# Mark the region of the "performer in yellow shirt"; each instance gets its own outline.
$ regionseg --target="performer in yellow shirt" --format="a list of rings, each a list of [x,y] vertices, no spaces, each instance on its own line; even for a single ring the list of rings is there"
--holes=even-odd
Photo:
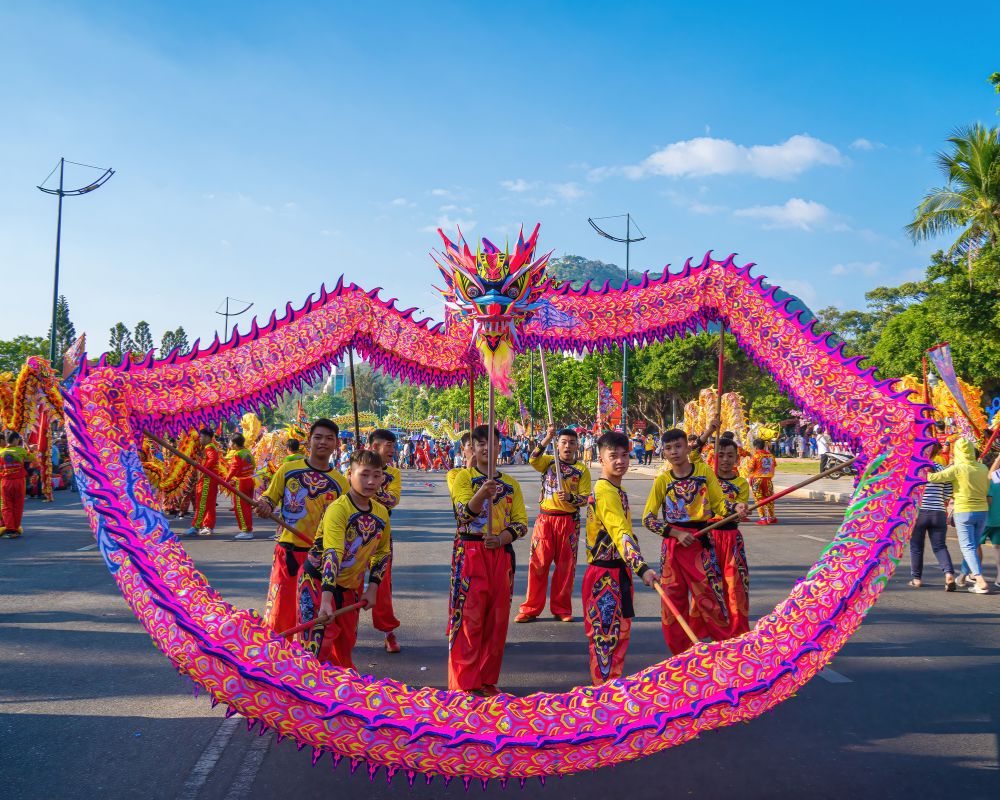
[[[648,587],[660,578],[658,574],[644,562],[632,527],[627,494],[620,484],[629,467],[630,441],[624,433],[607,432],[600,437],[597,444],[602,473],[594,485],[587,513],[587,556],[588,564],[583,583],[583,610],[585,629],[589,642],[591,680],[595,686],[621,676],[630,638],[631,619],[634,615],[632,582],[629,572],[630,568]]]
[[[382,483],[375,495],[375,499],[388,510],[390,515],[399,502],[401,495],[401,473],[393,464],[395,459],[397,436],[390,430],[378,428],[368,434],[368,449],[378,454],[382,458],[383,474]],[[394,613],[392,598],[391,565],[378,585],[378,595],[372,611],[372,622],[375,629],[385,634],[384,647],[388,653],[397,653],[401,651],[394,632],[401,625]],[[389,543],[392,548],[392,539],[390,534]]]
[[[774,493],[772,480],[774,476],[776,460],[773,454],[767,449],[766,442],[761,439],[755,439],[753,443],[754,449],[749,467],[750,484],[758,502]],[[777,520],[774,511],[774,503],[772,502],[761,507],[758,512],[760,516],[757,525],[777,524]]]
[[[574,586],[580,525],[579,509],[587,504],[591,487],[590,469],[577,457],[579,443],[576,431],[569,428],[556,432],[554,425],[550,425],[546,434],[529,457],[529,464],[541,474],[540,513],[536,519],[532,534],[526,597],[514,621],[520,623],[527,622],[539,616],[545,605],[550,565],[555,564],[552,579],[550,607],[553,616],[563,622],[572,622],[572,591]],[[554,438],[556,457],[545,454],[545,450]],[[561,472],[561,489],[556,477],[556,468]]]
[[[643,512],[643,522],[646,528],[664,538],[661,556],[661,569],[664,590],[681,614],[689,621],[691,603],[697,606],[707,631],[715,639],[725,639],[730,623],[722,582],[722,571],[710,536],[699,537],[696,532],[707,525],[713,514],[721,517],[727,515],[727,506],[716,475],[703,461],[691,464],[689,442],[683,431],[674,428],[663,435],[663,453],[670,468],[656,476]],[[672,653],[676,655],[691,646],[691,641],[665,604],[661,603],[661,623],[665,640]],[[733,510],[742,515],[746,513],[747,503],[738,503]]]
[[[278,508],[282,521],[299,531],[299,537],[282,527],[275,547],[264,616],[266,624],[274,631],[283,631],[295,626],[297,617],[297,577],[327,507],[348,489],[347,480],[328,462],[338,442],[339,428],[330,419],[318,419],[311,427],[309,437],[309,458],[284,462],[273,477],[267,490],[255,506],[259,516],[269,519]]]
[[[710,532],[713,546],[718,558],[729,624],[726,638],[731,638],[749,631],[749,571],[744,541],[736,521]],[[750,488],[747,480],[737,472],[741,450],[733,437],[724,433],[719,441],[718,447],[716,476],[725,499],[728,516],[734,512],[738,504],[748,504],[750,499]],[[692,604],[691,609],[692,626],[701,636],[710,636],[711,632],[701,625],[702,617],[698,605]]]
[[[487,696],[499,694],[497,687],[501,669],[513,591],[514,557],[512,543],[527,533],[527,517],[520,487],[515,478],[495,470],[489,477],[488,442],[491,432],[494,437],[494,453],[501,437],[499,432],[481,424],[471,431],[474,465],[459,472],[455,477],[452,494],[457,518],[457,538],[453,558],[451,612],[449,624],[449,688]],[[492,536],[488,535],[487,507],[492,508]]]
[[[356,640],[359,614],[357,609],[328,620],[335,610],[363,601],[367,610],[376,603],[379,586],[391,566],[391,548],[389,512],[375,497],[383,482],[382,457],[370,450],[355,450],[350,460],[350,489],[326,508],[320,529],[304,563],[299,583],[299,621],[306,622],[317,618],[324,619],[302,634],[304,646],[321,660],[341,667],[354,669],[352,653]],[[366,569],[369,573],[367,588],[361,593]]]

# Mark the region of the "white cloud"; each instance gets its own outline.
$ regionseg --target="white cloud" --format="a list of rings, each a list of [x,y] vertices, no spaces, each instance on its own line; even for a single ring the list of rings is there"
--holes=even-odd
[[[885,144],[864,138],[856,138],[849,146],[851,150],[868,151],[886,148]]]
[[[298,207],[296,202],[286,202],[284,205],[284,210],[291,212],[295,211]]]
[[[818,226],[826,226],[834,222],[834,216],[830,209],[820,203],[799,198],[792,198],[782,205],[758,206],[735,210],[734,214],[739,217],[761,220],[765,229],[782,228],[797,228],[808,231]]]
[[[447,197],[451,196],[451,192],[449,190],[441,188],[435,188],[430,190],[430,195],[437,197]]]
[[[854,262],[840,263],[834,265],[830,270],[830,274],[841,276],[852,274],[858,274],[868,276],[873,276],[882,271],[882,263],[878,261],[863,262],[855,261]]]
[[[545,206],[552,205],[559,200],[566,202],[572,202],[585,196],[586,192],[575,182],[553,183],[544,183],[540,181],[529,181],[520,178],[513,180],[505,180],[500,182],[501,186],[510,193],[520,195],[518,202],[538,206]],[[522,196],[529,192],[537,193],[534,197]]]
[[[551,185],[551,190],[561,199],[567,201],[573,201],[581,198],[585,195],[585,191],[575,182],[568,182],[566,183],[559,183]]]
[[[447,214],[442,214],[434,224],[426,226],[421,230],[424,232],[435,233],[439,228],[449,233],[454,232],[456,228],[461,228],[463,233],[467,233],[475,228],[477,221],[472,219],[453,219]]]
[[[745,174],[763,178],[789,179],[820,165],[836,166],[844,163],[845,159],[836,147],[808,135],[798,134],[779,144],[744,146],[726,139],[699,137],[670,144],[654,153],[639,164],[622,167],[599,168],[590,172],[591,179],[600,179],[612,174],[622,174],[631,179],[638,179],[653,175],[673,177],[698,177],[716,175]]]
[[[505,180],[500,182],[501,186],[508,191],[516,193],[520,193],[531,190],[537,186],[537,182],[529,182],[521,178],[513,180]]]
[[[412,206],[413,204],[409,202],[406,198],[402,197],[398,197],[390,201],[389,206],[400,207]]]

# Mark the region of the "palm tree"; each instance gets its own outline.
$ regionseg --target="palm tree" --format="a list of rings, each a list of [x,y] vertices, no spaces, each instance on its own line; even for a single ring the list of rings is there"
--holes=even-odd
[[[947,180],[946,187],[931,190],[916,209],[913,222],[905,228],[915,243],[957,229],[963,230],[948,252],[948,256],[965,255],[969,258],[970,270],[972,257],[987,243],[995,247],[1000,237],[1000,129],[987,127],[977,123],[969,127],[958,129],[948,140],[952,150],[937,154],[937,163]]]

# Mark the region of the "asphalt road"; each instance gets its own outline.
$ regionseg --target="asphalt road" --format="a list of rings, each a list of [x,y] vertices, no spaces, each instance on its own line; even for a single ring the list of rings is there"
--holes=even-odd
[[[372,784],[363,768],[352,776],[345,761],[333,771],[327,759],[313,769],[309,752],[248,731],[240,718],[227,719],[173,670],[132,617],[98,555],[76,496],[60,493],[52,506],[29,501],[24,538],[0,543],[0,798],[182,798],[186,800],[331,796],[439,798],[465,797],[462,782],[408,785],[400,772],[388,786],[383,770]],[[824,675],[804,687],[797,697],[752,723],[713,732],[683,746],[639,762],[539,785],[535,780],[511,796],[574,798],[662,798],[666,796],[763,798],[920,797],[959,792],[964,800],[999,797],[1000,669],[1000,595],[946,594],[929,551],[924,590],[908,589],[906,560],[864,625]],[[359,668],[415,684],[446,685],[445,626],[452,520],[443,474],[404,474],[404,500],[394,518],[395,542],[394,589],[402,654],[389,656],[364,615],[354,659]],[[752,619],[766,613],[806,571],[835,532],[843,507],[807,500],[787,500],[780,506],[781,526],[746,528],[752,585]],[[512,693],[566,689],[587,680],[586,644],[576,602],[577,622],[511,625],[501,686]],[[233,542],[234,518],[225,512],[215,538],[187,542],[191,554],[218,590],[237,606],[258,606],[264,596],[273,544],[269,541]],[[636,613],[626,670],[638,669],[665,657],[655,595],[637,586]],[[638,516],[651,479],[638,474],[626,482]],[[525,593],[527,542],[520,543],[515,602]],[[533,472],[517,467],[527,498],[535,496]],[[644,535],[641,542],[650,559],[656,554],[656,537]],[[500,786],[490,783],[485,796],[500,796]]]

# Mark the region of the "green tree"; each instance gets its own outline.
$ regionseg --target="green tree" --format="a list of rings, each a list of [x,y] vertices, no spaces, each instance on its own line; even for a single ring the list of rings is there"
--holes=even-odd
[[[146,321],[141,321],[136,324],[133,335],[132,353],[138,358],[143,358],[149,351],[153,349],[153,340],[149,325]]]
[[[349,401],[344,397],[343,393],[335,394],[328,392],[321,392],[303,399],[303,406],[311,420],[321,417],[330,418],[349,413],[351,410]]]
[[[359,412],[379,413],[378,401],[382,400],[387,398],[388,381],[381,373],[377,372],[367,364],[355,364],[355,387]],[[349,386],[343,391],[349,404],[351,401],[351,390]]]
[[[130,354],[134,349],[131,332],[122,322],[118,322],[110,329],[109,348],[107,360],[109,364],[117,365],[121,364],[126,354]]]
[[[16,375],[29,357],[36,356],[42,356],[47,358],[49,339],[33,336],[20,335],[11,340],[0,340],[0,372],[10,371]]]
[[[938,166],[946,181],[945,186],[931,190],[915,210],[914,220],[905,228],[915,242],[958,230],[960,234],[948,251],[947,256],[968,255],[970,272],[972,257],[985,246],[995,247],[1000,237],[1000,129],[986,127],[977,123],[959,130],[947,140],[951,149],[937,154]]]
[[[190,345],[184,328],[179,326],[175,331],[166,331],[161,338],[160,356],[166,357],[173,349],[178,348],[182,354],[187,353],[190,349]]]
[[[65,351],[77,340],[77,333],[71,320],[68,302],[64,295],[60,295],[57,301],[55,317],[56,329],[56,363],[60,363]],[[51,323],[47,335],[47,340],[51,340],[52,328]]]

